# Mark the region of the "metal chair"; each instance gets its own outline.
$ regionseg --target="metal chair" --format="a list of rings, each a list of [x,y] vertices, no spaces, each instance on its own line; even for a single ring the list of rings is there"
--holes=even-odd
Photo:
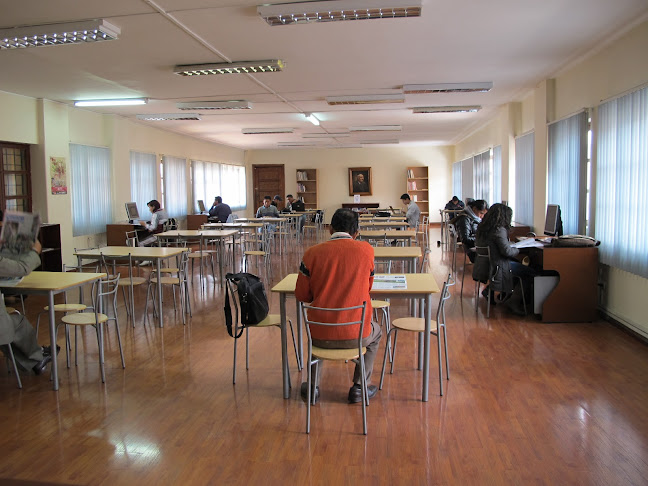
[[[175,288],[178,287],[179,291],[179,297],[181,305],[182,319],[183,324],[187,324],[185,314],[189,314],[191,318],[191,303],[190,294],[188,286],[188,264],[189,252],[183,252],[180,257],[179,271],[177,277],[166,276],[162,276],[159,282],[156,275],[151,274],[148,282],[145,308],[145,312],[147,312],[149,300],[149,296],[152,295],[151,299],[153,303],[153,308],[154,316],[156,313],[156,299],[157,293],[152,287],[159,285],[171,285],[173,293],[174,309],[177,309],[176,301]]]
[[[83,302],[83,292],[82,287],[79,287],[79,303],[68,303],[67,298],[67,292],[63,292],[64,298],[64,303],[54,305],[54,312],[62,312],[66,314],[74,312],[83,312],[88,307]],[[41,315],[49,313],[49,306],[45,306],[42,311],[38,314],[36,324],[36,335],[38,335]],[[82,272],[84,267],[74,266],[63,264],[62,269],[63,272],[74,270],[78,272]]]
[[[446,376],[449,381],[449,364],[447,344],[445,309],[445,303],[450,297],[449,287],[456,283],[450,273],[446,282],[444,282],[436,315],[436,320],[431,322],[430,332],[437,338],[440,393],[443,397],[443,378],[441,338],[441,332],[443,332],[443,338],[445,354]],[[393,374],[394,366],[396,354],[397,338],[399,331],[406,331],[420,333],[425,332],[425,318],[409,317],[396,319],[392,322],[392,326],[390,332],[387,337],[389,343],[390,334],[394,334],[392,347],[393,345],[390,374]],[[387,352],[388,348],[386,346],[383,363],[379,388],[382,390],[387,359]]]
[[[22,390],[22,384],[18,370],[16,360],[13,351],[11,342],[7,343],[0,344],[0,346],[5,354],[7,361],[11,361],[13,369],[17,382],[17,387]],[[20,312],[15,309],[11,307],[6,307],[6,312],[10,315],[15,313],[20,314]]]
[[[311,306],[303,303],[304,320],[306,328],[308,341],[307,382],[307,411],[306,434],[310,433],[311,403],[315,398],[312,392],[313,372],[312,367],[315,366],[315,373],[318,373],[317,366],[320,360],[345,361],[353,361],[360,364],[361,376],[361,383],[363,398],[362,402],[363,434],[367,435],[366,407],[369,403],[366,378],[364,356],[366,349],[362,344],[362,339],[366,306],[366,301],[361,305],[343,308],[324,308]],[[332,349],[313,346],[311,331],[311,325],[322,326],[350,326],[359,325],[358,346],[353,348],[338,348]],[[338,313],[355,311],[356,316],[361,309],[360,320],[355,320],[337,323],[322,322],[309,319],[309,312],[314,311],[325,314],[330,313]]]

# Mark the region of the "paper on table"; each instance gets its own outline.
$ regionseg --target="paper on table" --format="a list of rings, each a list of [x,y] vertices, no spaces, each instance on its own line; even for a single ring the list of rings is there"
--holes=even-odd
[[[511,244],[511,246],[519,249],[520,248],[537,247],[542,248],[545,246],[542,242],[538,241],[537,241],[533,238],[530,237]]]
[[[403,289],[407,289],[407,283],[405,275],[376,275],[374,279],[372,290],[384,290]]]
[[[0,287],[11,287],[16,285],[22,281],[24,277],[0,277]]]

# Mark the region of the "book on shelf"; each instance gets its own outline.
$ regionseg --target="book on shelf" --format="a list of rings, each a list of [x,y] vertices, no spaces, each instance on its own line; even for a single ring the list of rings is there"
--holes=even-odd
[[[37,239],[40,226],[40,218],[39,214],[7,210],[4,214],[2,229],[0,232],[0,249],[16,253],[26,253],[32,248]]]
[[[406,176],[409,178],[414,178],[414,174],[412,169],[408,169],[407,172],[408,175]]]
[[[309,174],[305,171],[297,171],[297,180],[300,181],[305,181],[309,180],[308,175]]]
[[[412,191],[413,190],[417,190],[417,188],[416,181],[408,181],[408,190]]]

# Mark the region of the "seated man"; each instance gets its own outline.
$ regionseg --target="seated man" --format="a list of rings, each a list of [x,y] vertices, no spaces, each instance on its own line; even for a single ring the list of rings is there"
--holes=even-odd
[[[271,205],[276,207],[279,210],[281,204],[283,200],[280,195],[275,195],[271,203]]]
[[[409,228],[417,228],[419,221],[421,212],[418,206],[415,202],[411,201],[409,194],[405,193],[401,197],[402,202],[407,208],[406,217],[406,221]]]
[[[457,196],[453,196],[453,198],[446,204],[444,209],[447,210],[460,210],[464,209],[465,205],[464,204]]]
[[[50,348],[38,345],[36,332],[25,317],[17,313],[9,315],[6,310],[3,297],[0,292],[0,343],[11,343],[17,364],[24,370],[32,370],[35,374],[40,375],[52,359]],[[37,241],[34,245],[32,250],[24,254],[17,254],[4,252],[0,253],[0,277],[21,277],[27,275],[41,264],[40,256],[41,244]]]
[[[272,199],[269,195],[264,197],[263,205],[259,207],[256,212],[256,218],[269,217],[280,217],[280,214],[278,210],[276,205],[271,204]]]
[[[371,297],[369,293],[373,283],[374,263],[374,255],[372,247],[366,242],[356,241],[359,226],[357,214],[348,209],[338,209],[333,216],[331,222],[331,240],[308,248],[304,254],[296,286],[296,297],[299,301],[310,303],[315,306],[327,308],[338,308],[356,306],[366,302],[365,321],[363,332],[363,344],[367,349],[364,359],[366,380],[370,382],[374,362],[382,333],[379,324],[372,321]],[[313,345],[324,348],[357,348],[358,326],[339,327],[311,326]],[[357,364],[348,397],[349,403],[358,403],[362,401],[360,365]],[[377,386],[368,385],[368,394],[371,399],[377,392]],[[319,395],[319,383],[313,383],[315,402]],[[301,390],[302,397],[306,397],[307,385],[303,382]],[[325,314],[321,319],[327,319]]]
[[[488,206],[485,200],[472,200],[460,215],[452,220],[455,226],[459,239],[462,243],[470,261],[474,263],[475,257],[475,252],[469,250],[475,247],[475,242],[477,227],[488,210]]]
[[[287,194],[286,198],[288,202],[284,211],[285,212],[305,212],[305,205],[303,201],[294,198],[292,194]],[[302,233],[306,220],[306,214],[300,216],[297,222],[299,232]]]
[[[233,213],[229,205],[222,203],[222,196],[216,196],[213,204],[209,211],[209,217],[218,220],[214,222],[226,223],[229,216]]]

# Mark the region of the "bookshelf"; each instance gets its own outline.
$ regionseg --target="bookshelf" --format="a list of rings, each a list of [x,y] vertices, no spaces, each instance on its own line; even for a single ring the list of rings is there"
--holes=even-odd
[[[62,266],[60,224],[41,224],[38,238],[42,245],[41,262],[41,266],[36,270],[55,272],[62,272]]]
[[[422,215],[429,215],[429,191],[428,170],[428,166],[420,166],[416,167],[407,167],[407,192],[413,201],[418,205]]]
[[[296,169],[296,178],[297,188],[296,197],[302,199],[304,202],[306,209],[318,209],[318,192],[317,169]]]

